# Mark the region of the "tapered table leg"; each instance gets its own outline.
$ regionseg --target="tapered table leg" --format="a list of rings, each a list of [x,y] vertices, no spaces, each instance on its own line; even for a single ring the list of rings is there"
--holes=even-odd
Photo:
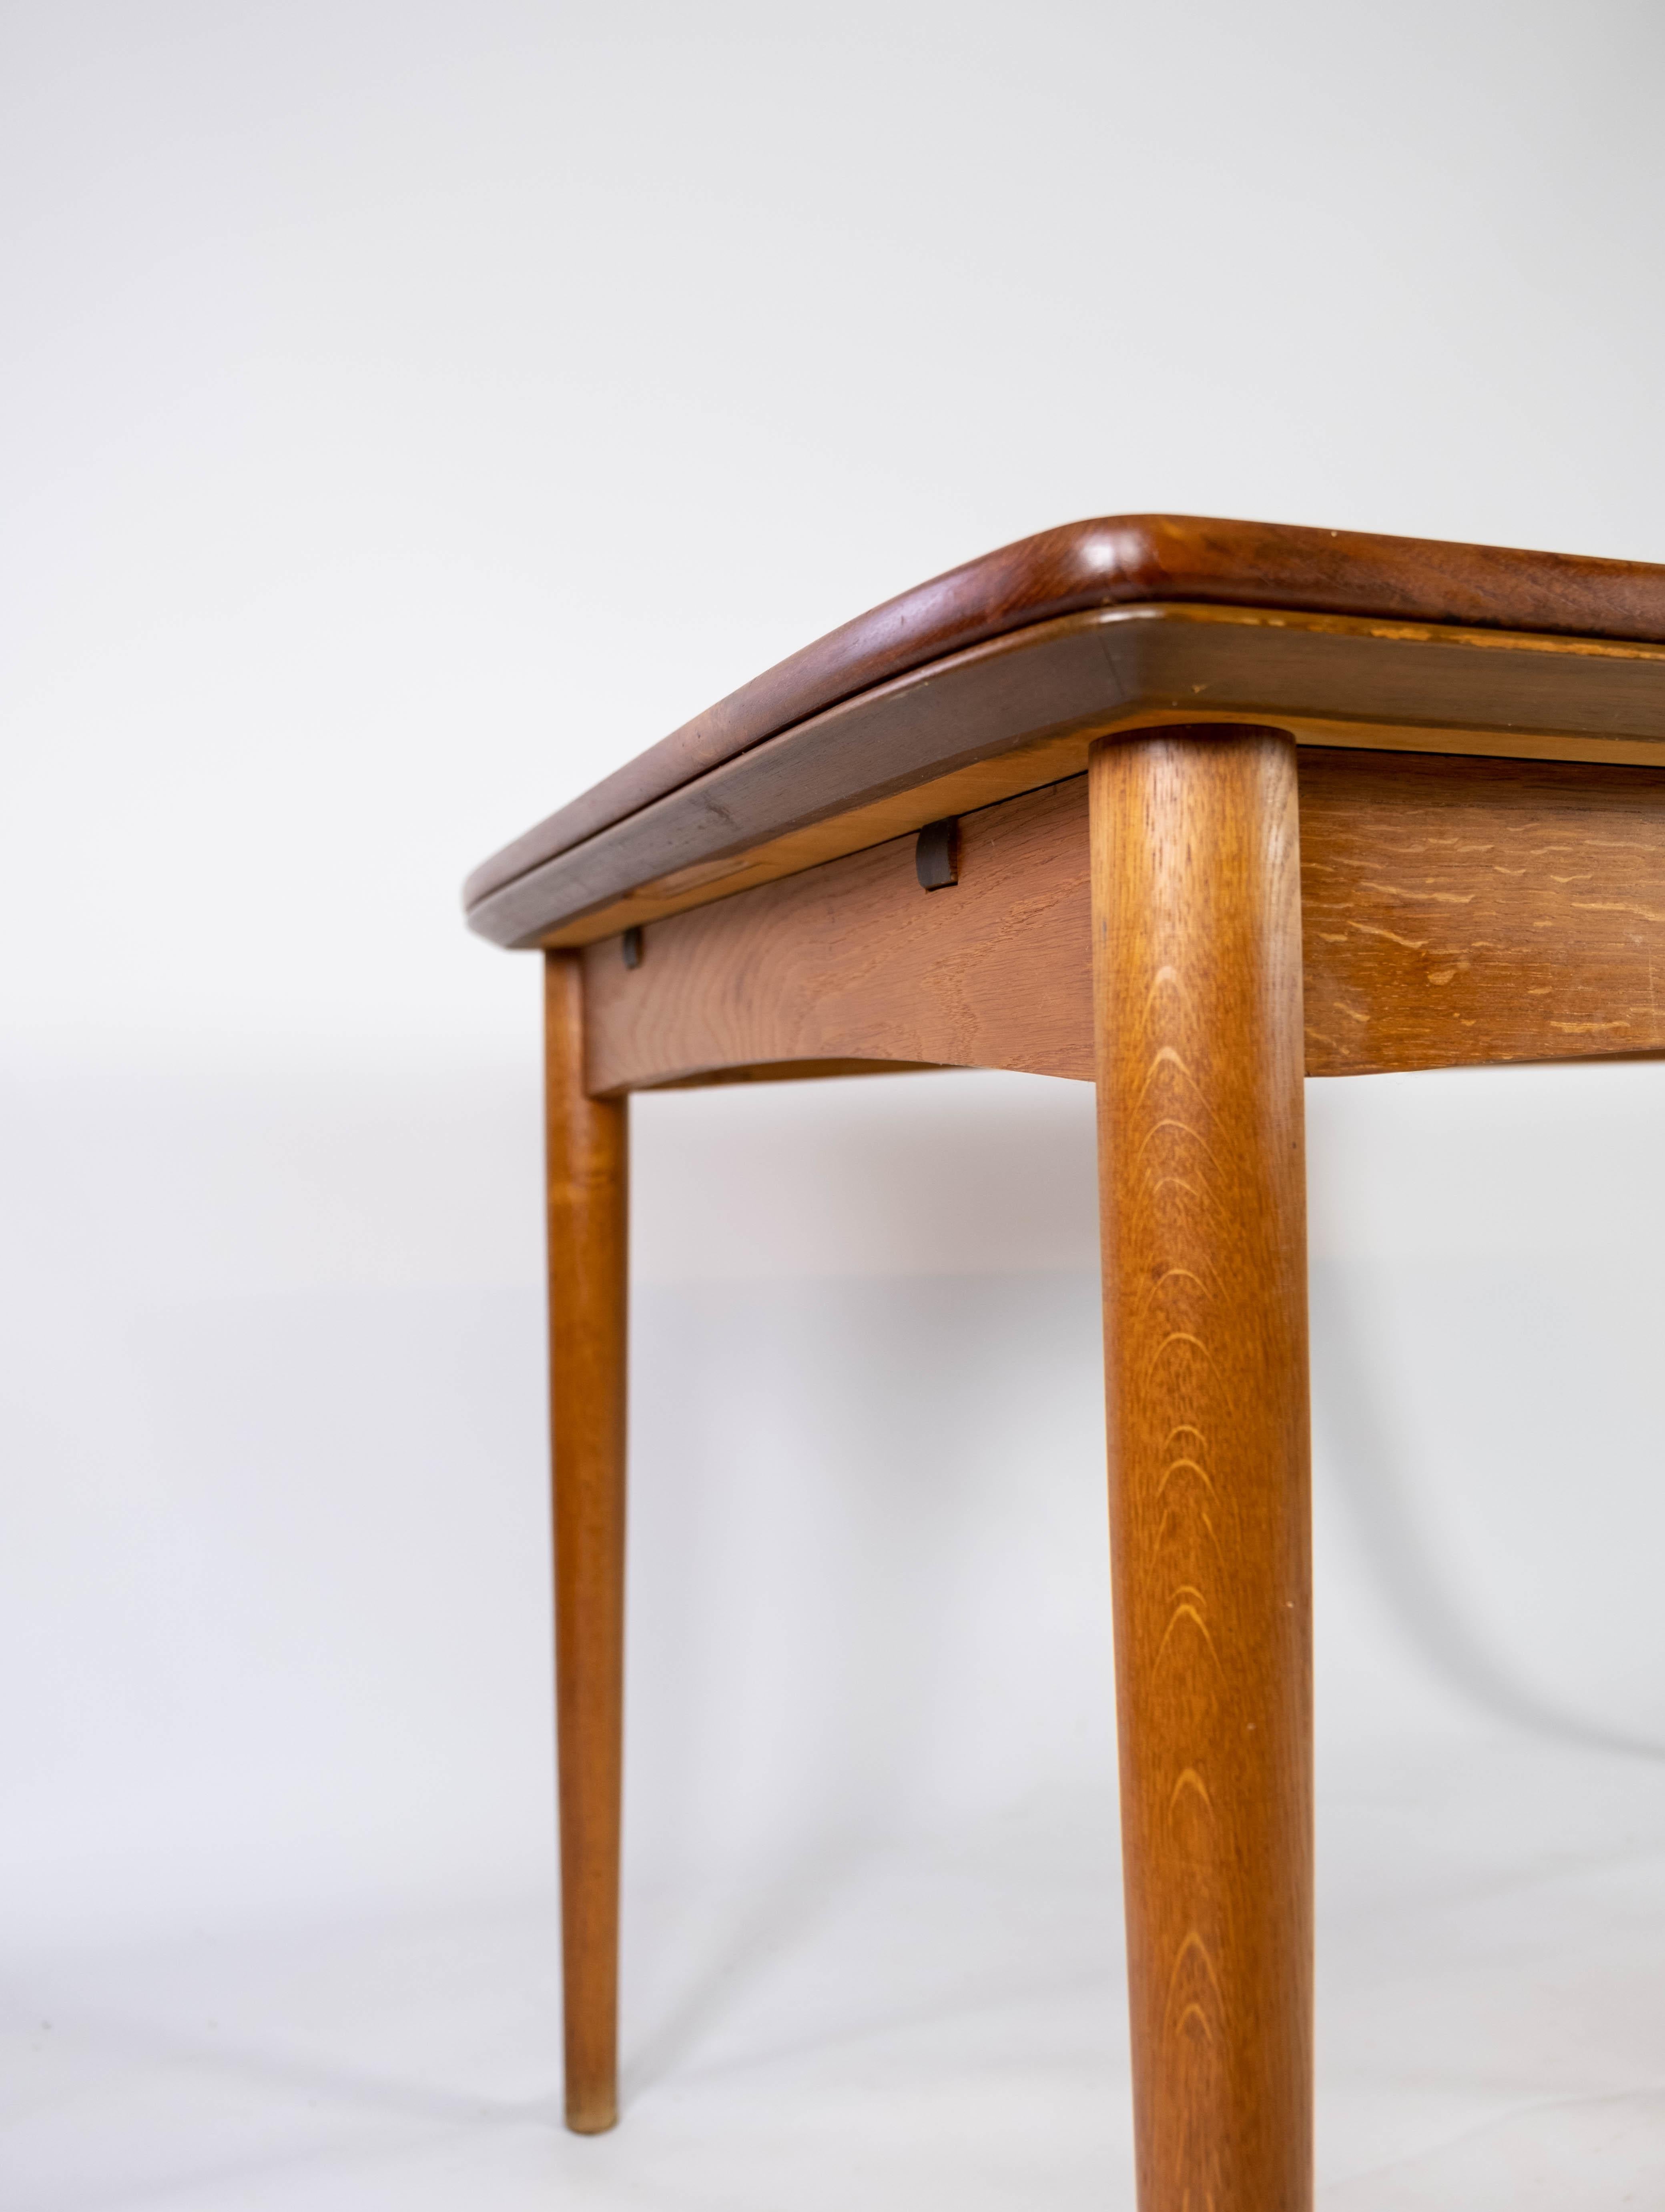
[[[1195,728],[1101,740],[1090,763],[1103,1255],[1125,1882],[1140,2212],[1305,2212],[1311,2202],[1311,1826],[1310,1594],[1301,968],[1295,745],[1280,732]]]
[[[592,1099],[585,1093],[582,967],[577,954],[546,954],[546,1115],[556,1625],[567,2124],[578,2132],[602,2132],[617,2121],[617,2014],[623,1605],[628,1152],[625,1102]]]

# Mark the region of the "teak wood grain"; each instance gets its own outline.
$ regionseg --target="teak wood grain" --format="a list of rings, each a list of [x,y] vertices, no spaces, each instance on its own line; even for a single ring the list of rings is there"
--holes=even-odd
[[[1246,732],[1110,740],[1096,750],[1090,772],[1100,1193],[1121,1794],[1140,2212],[1304,2212],[1311,2195],[1312,1754],[1299,831],[1294,744],[1277,732]]]
[[[1287,728],[1305,742],[1457,753],[1645,762],[1665,761],[1665,646],[1548,637],[1267,610],[1166,605],[1082,612],[994,640],[874,688],[769,740],[484,896],[470,908],[470,926],[501,944],[579,943],[685,908],[1085,769],[1090,742],[1115,730],[1160,724],[1251,720]]]
[[[1665,1050],[1665,772],[1303,750],[1299,757],[1308,1073],[1330,1074]],[[642,965],[627,971],[614,939],[587,949],[589,1085],[599,1094],[772,1064],[867,1060],[1017,1068],[1091,1080],[1094,1046],[1090,967],[1088,787],[1080,776],[962,817],[960,882],[933,896],[919,890],[912,838],[900,839],[646,927]]]
[[[1164,515],[1099,518],[1053,528],[969,562],[854,618],[747,684],[516,840],[475,872],[465,896],[471,908],[514,880],[798,722],[892,678],[1008,633],[1085,611],[1172,600],[1617,640],[1665,641],[1665,568],[1647,564],[1256,522]]]
[[[615,2124],[623,1620],[628,1158],[625,1101],[592,1099],[583,1085],[583,977],[577,957],[561,951],[545,956],[546,1119],[556,1682],[567,2123],[577,2133],[601,2132]]]

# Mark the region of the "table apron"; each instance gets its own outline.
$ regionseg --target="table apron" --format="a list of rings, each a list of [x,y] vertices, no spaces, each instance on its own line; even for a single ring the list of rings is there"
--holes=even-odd
[[[1313,1075],[1665,1052],[1665,770],[1304,747],[1299,769],[1306,1069]],[[594,1096],[678,1083],[924,1066],[994,1067],[1093,1079],[1087,778],[1076,775],[961,817],[958,883],[932,893],[921,889],[910,834],[642,926],[639,965],[626,966],[617,936],[586,948],[586,1084]]]

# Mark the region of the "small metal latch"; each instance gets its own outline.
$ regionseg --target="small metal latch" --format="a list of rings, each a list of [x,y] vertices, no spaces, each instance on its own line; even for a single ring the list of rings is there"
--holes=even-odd
[[[916,871],[921,886],[928,892],[952,886],[957,883],[959,858],[959,824],[957,817],[947,817],[925,825],[918,833],[916,849]]]
[[[643,933],[641,926],[633,926],[623,932],[621,938],[621,951],[624,966],[629,969],[635,969],[641,964],[643,955]]]

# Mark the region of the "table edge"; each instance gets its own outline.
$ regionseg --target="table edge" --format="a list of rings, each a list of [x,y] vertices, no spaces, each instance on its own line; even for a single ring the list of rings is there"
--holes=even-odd
[[[730,694],[492,854],[468,877],[464,902],[471,908],[532,870],[773,736],[890,678],[985,641],[1065,615],[1101,607],[1179,601],[1414,621],[1607,641],[1665,643],[1665,566],[1299,526],[1166,514],[1136,514],[1079,520],[1018,540],[919,585],[829,632]]]

